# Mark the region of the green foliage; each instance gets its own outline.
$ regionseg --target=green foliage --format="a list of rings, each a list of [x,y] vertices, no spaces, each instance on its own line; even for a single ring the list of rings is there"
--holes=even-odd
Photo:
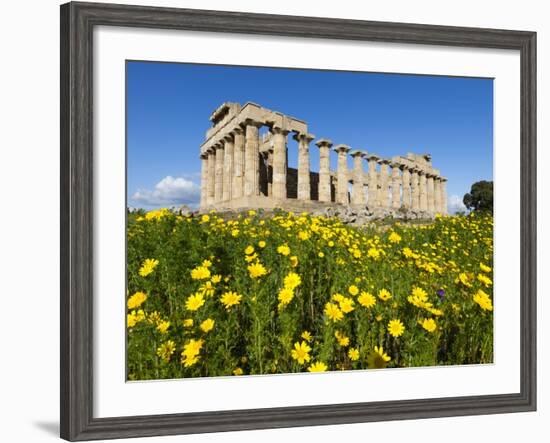
[[[464,205],[470,210],[481,211],[488,211],[492,213],[493,209],[493,181],[480,181],[473,184],[469,193],[465,194],[463,200]]]
[[[474,297],[481,291],[490,298],[492,294],[492,217],[484,214],[461,217],[440,217],[430,224],[410,225],[396,223],[384,230],[373,226],[362,229],[345,226],[338,219],[281,213],[270,216],[252,213],[229,219],[217,214],[194,217],[175,216],[166,210],[146,214],[129,214],[128,219],[128,302],[127,363],[129,379],[136,380],[224,375],[282,373],[307,371],[311,364],[322,362],[331,370],[367,368],[375,346],[381,346],[390,359],[386,366],[395,367],[480,363],[493,362],[492,307],[484,310]],[[288,304],[281,303],[279,294],[286,284],[284,278],[292,274],[301,277]],[[296,343],[303,342],[309,346],[308,359],[301,364],[291,353]],[[405,327],[403,335],[395,337],[388,333],[388,321],[399,319]],[[181,354],[194,342],[200,342],[200,348],[187,366]],[[226,308],[221,297],[230,291],[242,296],[237,304]],[[327,303],[335,303],[343,318],[333,321],[326,314]],[[197,294],[203,297],[205,303],[193,311],[186,304],[190,296]],[[266,276],[252,277],[248,267],[259,262],[267,271]],[[427,317],[435,320],[437,327],[433,332],[424,329],[421,324]],[[418,290],[426,294],[424,302],[415,305],[409,299]],[[376,303],[370,307],[363,306],[361,296],[367,293],[375,297]],[[146,259],[159,260],[148,272],[142,272]],[[205,331],[200,325],[207,319],[214,320],[213,330]],[[392,297],[385,302],[377,296],[384,288]],[[358,350],[360,358],[352,360],[349,354],[351,347]],[[172,344],[173,350],[164,354],[159,350]],[[347,344],[342,344],[336,335],[349,339]],[[347,312],[342,298],[353,306]],[[203,272],[192,275],[191,271],[201,268]],[[311,339],[303,338],[306,331],[311,333]],[[135,294],[145,293],[145,301]]]

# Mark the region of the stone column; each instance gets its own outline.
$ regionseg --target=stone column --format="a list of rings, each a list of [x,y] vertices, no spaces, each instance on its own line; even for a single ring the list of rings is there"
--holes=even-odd
[[[348,178],[347,155],[351,147],[341,144],[334,148],[338,155],[337,172],[337,180],[336,201],[344,205],[349,205],[348,192]]]
[[[402,207],[407,210],[411,208],[411,192],[410,188],[411,176],[410,169],[405,165],[403,165],[402,180],[402,186],[403,190],[402,195]]]
[[[215,191],[214,202],[217,203],[221,202],[223,200],[224,160],[224,146],[222,142],[218,142],[214,147],[216,151],[215,172]]]
[[[419,174],[419,191],[420,199],[419,203],[421,212],[422,211],[426,211],[428,210],[427,199],[427,183],[426,172],[424,171],[420,171]]]
[[[400,166],[396,163],[391,163],[392,169],[391,179],[392,189],[392,209],[399,209],[401,205],[401,184],[402,180],[400,176]]]
[[[213,205],[215,198],[215,151],[212,147],[207,150],[208,158],[208,171],[207,194],[207,205]]]
[[[201,189],[200,204],[200,208],[204,208],[207,204],[207,196],[208,192],[207,188],[208,184],[208,155],[205,151],[205,153],[201,153],[200,157],[201,161]]]
[[[331,202],[330,156],[330,149],[333,144],[331,140],[325,139],[321,139],[316,142],[316,144],[319,148],[320,156],[319,181],[318,188],[318,199],[322,202]]]
[[[434,212],[437,213],[442,213],[441,196],[441,183],[440,178],[441,177],[438,176],[434,177]]]
[[[411,209],[414,211],[420,211],[420,199],[419,172],[419,168],[412,168],[411,171],[412,172],[411,177],[411,188],[412,192]]]
[[[368,199],[367,203],[370,210],[379,206],[378,193],[378,173],[376,169],[379,157],[373,154],[366,156],[368,163]]]
[[[233,199],[237,199],[243,196],[244,174],[245,157],[244,142],[244,132],[239,126],[232,131],[234,142],[234,149],[233,164],[234,170],[232,190],[232,195]]]
[[[232,135],[227,135],[224,139],[224,149],[225,153],[224,158],[223,188],[223,201],[232,201],[232,185],[234,174],[234,140]]]
[[[443,177],[441,177],[441,197],[442,213],[447,215],[448,211],[447,193],[446,188],[447,178]]]
[[[287,198],[286,185],[287,163],[287,136],[289,131],[280,127],[274,126],[270,129],[273,135],[273,181],[272,186],[273,198],[280,200]]]
[[[294,139],[298,141],[298,172],[297,195],[297,199],[307,201],[311,200],[310,170],[309,143],[316,137],[312,134],[306,134],[296,133]]]
[[[366,198],[364,186],[364,179],[363,160],[364,152],[359,150],[353,150],[350,155],[352,156],[354,165],[353,170],[353,176],[352,199],[352,204],[362,206],[366,205]]]
[[[248,119],[245,123],[246,127],[245,132],[245,157],[244,180],[244,196],[258,196],[259,194],[259,128],[262,124],[256,121]]]
[[[432,214],[436,213],[435,212],[435,205],[434,184],[434,178],[433,174],[429,173],[426,174],[427,182],[427,210]]]
[[[386,208],[389,206],[389,172],[388,168],[389,162],[387,159],[380,159],[379,162],[381,166],[380,167],[379,184],[380,188],[378,196],[378,202],[381,207]]]

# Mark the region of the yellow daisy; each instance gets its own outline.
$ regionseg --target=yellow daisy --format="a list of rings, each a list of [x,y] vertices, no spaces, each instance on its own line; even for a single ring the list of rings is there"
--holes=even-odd
[[[200,324],[200,328],[203,332],[207,333],[211,331],[214,327],[215,322],[213,319],[209,318],[205,320]]]
[[[324,312],[327,317],[331,320],[335,322],[341,320],[343,317],[343,313],[337,305],[333,303],[328,302],[325,306]]]
[[[232,291],[228,291],[223,294],[222,295],[220,299],[221,302],[225,307],[228,310],[232,307],[239,304],[242,298],[242,295]]]
[[[263,276],[267,274],[267,270],[266,269],[261,263],[257,262],[256,263],[249,265],[247,269],[248,269],[250,277],[253,278],[258,278]]]
[[[146,293],[141,292],[137,292],[129,298],[127,302],[127,308],[130,309],[134,309],[140,306],[146,301],[147,297]]]
[[[389,321],[388,326],[388,332],[394,337],[398,337],[402,335],[405,329],[405,328],[402,322],[398,319],[394,319]]]
[[[437,326],[436,322],[431,318],[427,319],[424,319],[422,322],[422,327],[429,332],[433,332],[436,330]]]
[[[195,311],[199,309],[200,307],[204,305],[205,301],[204,297],[202,293],[196,293],[190,296],[189,296],[186,302],[185,306],[187,310],[191,311]]]
[[[152,273],[157,265],[159,264],[159,260],[153,259],[146,259],[139,270],[139,275],[143,277],[145,277]]]
[[[311,372],[323,372],[327,371],[328,368],[326,364],[322,362],[317,362],[312,364],[308,367],[308,371]]]
[[[378,292],[378,296],[382,301],[386,301],[393,297],[392,296],[390,292],[386,289],[382,289]]]
[[[353,361],[357,361],[359,358],[359,350],[356,348],[350,348],[348,352],[348,357]]]
[[[303,364],[309,361],[310,357],[309,353],[311,350],[310,346],[304,340],[300,343],[296,342],[293,350],[292,348],[291,354],[292,358],[298,361],[298,363]]]
[[[367,308],[369,308],[373,307],[376,303],[376,298],[371,294],[367,292],[364,291],[363,290],[358,298],[358,302],[363,306]]]

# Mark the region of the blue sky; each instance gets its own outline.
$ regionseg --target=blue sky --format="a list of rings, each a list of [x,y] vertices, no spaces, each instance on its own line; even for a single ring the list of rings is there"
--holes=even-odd
[[[493,179],[493,81],[488,79],[350,72],[144,62],[127,62],[127,126],[128,206],[149,208],[184,204],[195,206],[199,200],[200,170],[199,148],[210,125],[209,116],[224,101],[246,102],[250,101],[306,121],[310,132],[321,138],[329,138],[336,144],[341,143],[386,157],[404,155],[408,152],[432,154],[433,166],[448,178],[448,197],[453,210],[474,181]],[[289,137],[289,166],[297,167],[297,149],[295,141]],[[311,143],[311,168],[318,172],[318,149]],[[336,154],[332,153],[331,168],[336,170]]]

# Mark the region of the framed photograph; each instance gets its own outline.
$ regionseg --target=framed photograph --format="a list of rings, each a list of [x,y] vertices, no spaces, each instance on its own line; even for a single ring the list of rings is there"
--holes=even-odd
[[[61,6],[61,437],[70,441],[530,411],[536,410],[536,34],[532,32],[88,3],[69,3]]]

